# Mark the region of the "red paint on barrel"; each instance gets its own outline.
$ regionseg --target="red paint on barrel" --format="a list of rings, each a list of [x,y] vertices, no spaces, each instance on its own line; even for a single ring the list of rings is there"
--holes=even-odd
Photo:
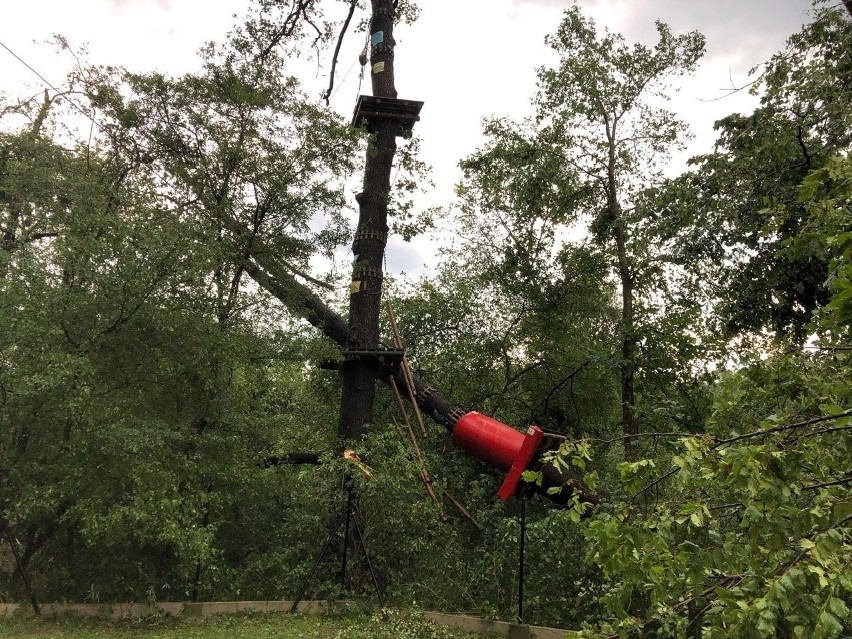
[[[525,435],[509,426],[477,412],[469,412],[459,419],[453,431],[453,443],[460,448],[486,462],[505,470],[509,470],[515,461],[523,445]]]

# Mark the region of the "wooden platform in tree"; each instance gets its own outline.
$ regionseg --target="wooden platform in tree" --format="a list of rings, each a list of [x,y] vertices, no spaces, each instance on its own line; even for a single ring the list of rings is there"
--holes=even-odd
[[[375,131],[378,122],[390,120],[398,124],[402,133],[411,133],[415,122],[420,120],[419,114],[424,102],[416,101],[363,95],[359,95],[353,116],[352,124],[357,127],[365,126],[367,130],[371,132]]]

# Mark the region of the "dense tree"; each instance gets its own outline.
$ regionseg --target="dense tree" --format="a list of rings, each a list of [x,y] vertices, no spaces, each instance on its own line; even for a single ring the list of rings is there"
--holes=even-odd
[[[672,80],[694,68],[704,49],[704,39],[698,32],[675,36],[665,24],[657,23],[659,39],[653,48],[640,44],[629,45],[620,34],[598,33],[594,23],[576,7],[568,10],[559,28],[547,41],[561,57],[557,67],[540,71],[540,92],[536,101],[538,125],[544,142],[561,147],[563,180],[574,178],[574,188],[591,217],[591,233],[608,251],[620,284],[621,312],[617,335],[620,346],[621,422],[625,435],[635,435],[640,431],[635,412],[635,385],[640,337],[638,330],[637,288],[649,285],[642,280],[643,258],[630,236],[635,222],[635,201],[638,191],[659,178],[661,165],[683,137],[684,125],[658,103],[668,98]],[[570,213],[562,207],[561,215]]]
[[[841,11],[823,8],[803,30],[791,38],[785,50],[771,58],[753,90],[761,90],[761,106],[749,115],[732,114],[716,123],[719,136],[713,153],[691,159],[695,169],[672,181],[646,209],[662,249],[688,273],[687,287],[700,282],[719,324],[728,336],[756,334],[765,329],[800,343],[807,338],[809,323],[815,312],[827,303],[827,254],[821,242],[799,243],[797,252],[782,250],[799,236],[811,217],[805,202],[798,196],[801,183],[809,173],[826,165],[833,156],[850,148],[850,115],[845,106],[850,100],[849,18]]]
[[[431,367],[440,365],[445,353],[458,359],[455,375],[445,366],[442,389],[464,384],[462,392],[496,414],[503,414],[513,423],[532,421],[551,429],[576,435],[606,428],[611,389],[604,383],[608,344],[616,324],[605,256],[593,246],[575,244],[565,239],[585,197],[585,190],[570,171],[562,143],[506,120],[491,120],[486,127],[489,138],[484,148],[462,162],[465,178],[458,188],[460,208],[453,222],[458,230],[454,247],[446,253],[441,272],[427,289],[431,312],[417,314],[418,360]],[[467,329],[450,333],[452,343],[422,344],[432,322],[442,306],[461,316]],[[477,340],[459,351],[456,341]],[[492,370],[493,382],[482,374]],[[442,295],[454,301],[439,301]]]
[[[835,8],[818,12],[813,23],[791,38],[786,52],[769,62],[762,104],[752,116],[735,115],[722,121],[722,149],[700,159],[700,169],[674,181],[664,196],[684,207],[661,210],[660,227],[682,229],[680,256],[688,269],[696,267],[691,251],[702,254],[706,270],[739,286],[716,294],[717,312],[731,330],[770,328],[800,343],[806,335],[819,335],[821,344],[807,348],[779,348],[768,341],[747,353],[739,369],[726,372],[712,388],[712,409],[702,437],[685,437],[673,432],[654,437],[662,455],[621,465],[623,502],[596,516],[587,528],[592,557],[604,570],[608,620],[588,630],[589,636],[656,636],[838,637],[849,624],[850,560],[850,363],[848,358],[849,234],[848,162],[845,151],[849,109],[829,97],[847,89],[848,18]],[[748,321],[735,322],[728,312],[738,304],[750,314]]]
[[[76,69],[74,95],[87,97],[94,118],[93,140],[65,150],[52,139],[56,130],[46,124],[56,97],[48,94],[25,131],[3,135],[3,201],[2,360],[3,510],[41,593],[84,598],[88,586],[105,598],[143,597],[152,583],[154,596],[196,597],[217,587],[216,571],[222,567],[218,539],[242,489],[258,481],[262,460],[274,444],[275,394],[280,391],[272,365],[283,347],[269,323],[279,321],[263,291],[245,287],[246,259],[259,232],[278,263],[300,273],[316,250],[336,246],[342,234],[340,183],[328,178],[351,170],[352,137],[336,117],[310,105],[283,71],[283,58],[268,41],[257,41],[259,30],[238,30],[227,47],[208,47],[203,72],[174,80],[160,75],[130,75],[114,69]],[[123,579],[102,580],[104,574],[126,575]]]

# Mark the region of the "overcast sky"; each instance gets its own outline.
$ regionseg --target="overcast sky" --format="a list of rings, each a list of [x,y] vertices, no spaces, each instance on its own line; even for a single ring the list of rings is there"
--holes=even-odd
[[[491,115],[522,117],[530,113],[530,100],[535,90],[535,68],[556,61],[542,40],[557,27],[562,11],[572,3],[562,0],[422,0],[422,16],[414,25],[398,27],[395,66],[398,97],[426,102],[415,130],[423,141],[424,159],[432,165],[435,187],[425,204],[448,204],[458,173],[456,163],[479,145],[482,118]],[[126,66],[134,69],[181,73],[197,66],[196,49],[207,40],[220,40],[233,23],[232,14],[243,12],[248,0],[20,0],[5,3],[0,40],[53,83],[60,85],[68,62],[42,43],[58,32],[75,45],[88,44],[90,62]],[[708,150],[713,142],[712,123],[732,111],[747,111],[753,104],[744,92],[719,100],[731,87],[746,82],[748,70],[781,48],[786,38],[808,20],[809,0],[580,0],[579,4],[598,22],[634,41],[654,42],[654,20],[666,21],[676,33],[696,29],[707,35],[707,54],[694,78],[685,83],[675,104],[696,135],[689,154]],[[364,40],[352,37],[340,56],[338,84],[331,106],[347,116],[351,115],[358,91],[357,55]],[[40,86],[40,81],[4,50],[0,49],[0,92],[16,97]],[[388,249],[388,270],[416,272],[427,257],[425,245],[410,247],[394,239]],[[327,60],[323,68],[309,67],[302,74],[306,89],[318,96],[327,82]],[[361,92],[369,92],[369,78],[364,79]]]

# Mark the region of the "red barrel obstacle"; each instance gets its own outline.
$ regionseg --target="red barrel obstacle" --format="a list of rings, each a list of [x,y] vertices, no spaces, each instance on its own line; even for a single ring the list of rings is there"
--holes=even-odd
[[[453,443],[460,448],[486,462],[509,471],[498,493],[498,497],[505,502],[517,491],[523,473],[528,467],[543,436],[543,430],[532,424],[524,434],[505,424],[477,412],[468,412],[457,421],[452,435]]]

